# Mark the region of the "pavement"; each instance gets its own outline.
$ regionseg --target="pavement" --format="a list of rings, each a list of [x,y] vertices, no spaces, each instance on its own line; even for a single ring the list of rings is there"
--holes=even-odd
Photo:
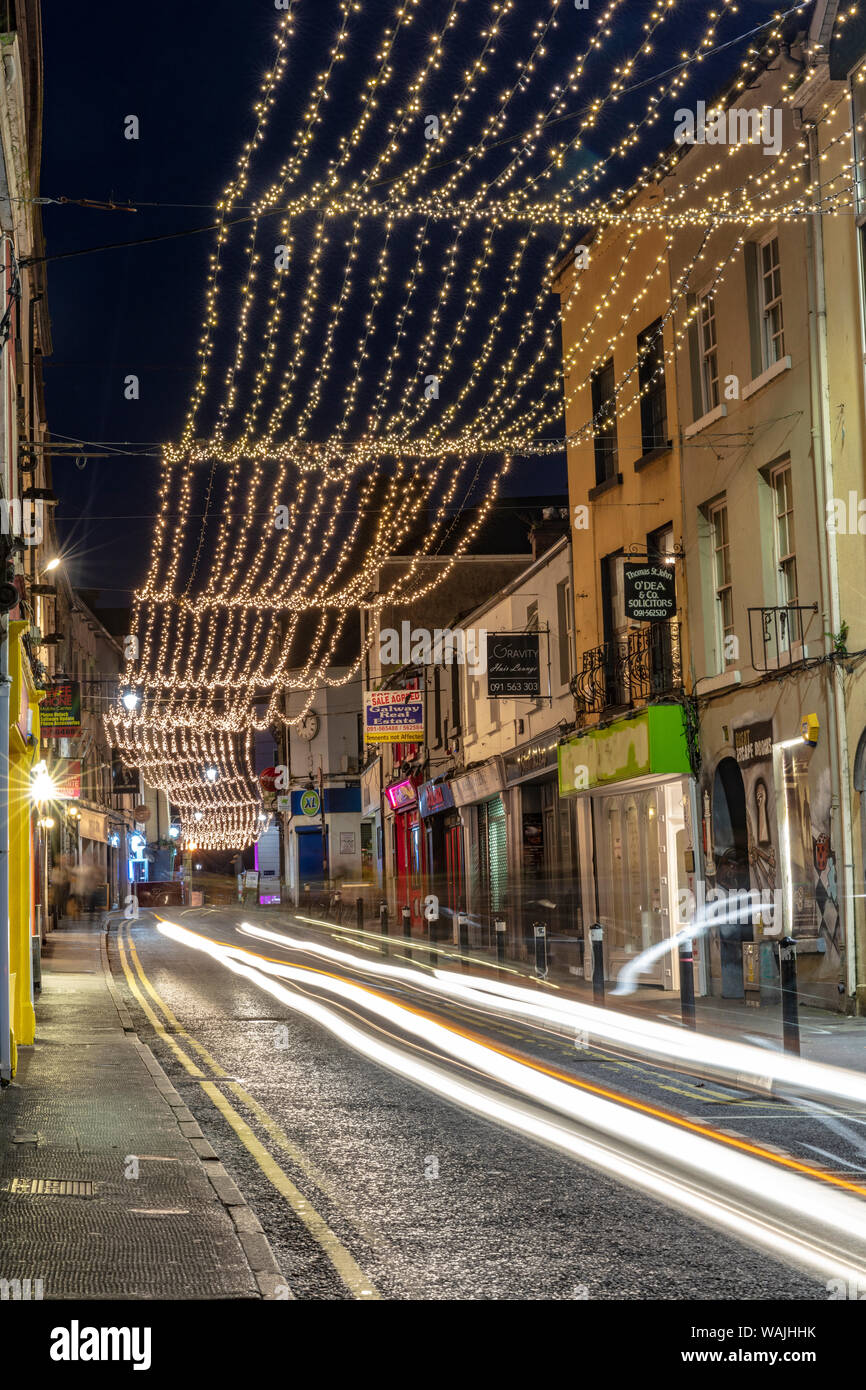
[[[19,1068],[13,1083],[0,1092],[0,1299],[271,1299],[292,1297],[259,1223],[149,1047],[139,1039],[108,968],[104,922],[65,922],[44,947],[41,996],[37,1000],[37,1042],[19,1050]]]

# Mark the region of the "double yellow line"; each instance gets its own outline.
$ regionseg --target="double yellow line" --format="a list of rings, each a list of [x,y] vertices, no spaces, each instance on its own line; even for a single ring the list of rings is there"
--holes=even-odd
[[[199,1082],[202,1090],[231,1127],[266,1177],[285,1200],[330,1261],[342,1281],[354,1298],[365,1301],[378,1300],[381,1296],[365,1273],[313,1205],[296,1186],[265,1145],[211,1077],[217,1077],[251,1113],[273,1141],[305,1175],[313,1186],[339,1208],[340,1204],[330,1184],[257,1101],[237,1081],[229,1080],[226,1072],[201,1043],[187,1032],[148,979],[126,925],[123,921],[117,935],[119,958],[129,988],[157,1035],[169,1048],[188,1074]],[[376,1237],[359,1230],[368,1244],[377,1244]],[[179,1037],[200,1060],[201,1066],[178,1041]]]

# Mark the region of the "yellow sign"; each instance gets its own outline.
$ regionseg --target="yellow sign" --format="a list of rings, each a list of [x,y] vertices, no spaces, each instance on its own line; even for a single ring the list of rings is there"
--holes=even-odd
[[[814,747],[818,741],[820,724],[816,713],[812,713],[801,718],[800,732],[801,736],[806,743]]]

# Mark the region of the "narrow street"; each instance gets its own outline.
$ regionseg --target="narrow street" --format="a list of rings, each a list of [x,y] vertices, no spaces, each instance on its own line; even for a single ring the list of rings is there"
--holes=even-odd
[[[111,930],[110,959],[138,1026],[263,1224],[290,1287],[302,1298],[755,1298],[826,1298],[826,1281],[712,1227],[716,1183],[708,1176],[702,1205],[679,1211],[677,1139],[644,1172],[649,1190],[624,1192],[618,1174],[634,1150],[615,1123],[602,1141],[580,1117],[580,1098],[604,1096],[602,1104],[698,1125],[716,1149],[736,1133],[760,1151],[765,1185],[777,1181],[771,1167],[783,1153],[812,1171],[815,1204],[822,1204],[830,1175],[861,1184],[866,1115],[824,1120],[811,1111],[710,1084],[592,1047],[584,1051],[551,1030],[518,1024],[475,1006],[456,1005],[429,988],[430,966],[416,965],[400,940],[389,943],[387,956],[352,932],[314,927],[287,914],[254,913],[265,943],[239,929],[250,913],[192,909]],[[568,1120],[411,1029],[418,1020],[433,1021],[460,1041],[475,1039],[497,1059],[508,1057],[577,1089],[576,1115]],[[265,967],[275,959],[296,968],[292,980],[243,979],[201,945],[241,950]],[[412,984],[387,980],[378,973],[384,961],[412,972]],[[552,1151],[561,1142],[589,1143],[583,1159]],[[368,996],[336,997],[327,986],[351,982]],[[303,1014],[307,1005],[326,1010],[326,1026]],[[389,1049],[386,1066],[369,1059],[378,1044]],[[194,936],[177,940],[163,933],[172,923]],[[377,1005],[392,1000],[402,1018],[382,1015]],[[292,999],[287,1003],[266,990],[269,981]],[[340,953],[338,962],[314,954],[323,947]],[[837,1264],[847,1266],[849,1252],[837,1246]],[[280,935],[310,946],[279,946]],[[486,1105],[497,1108],[497,1121],[482,1117]],[[752,1220],[760,1220],[761,1200],[753,1205]]]

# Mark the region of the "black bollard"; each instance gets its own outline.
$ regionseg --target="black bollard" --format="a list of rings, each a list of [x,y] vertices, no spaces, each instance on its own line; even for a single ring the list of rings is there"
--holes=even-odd
[[[535,965],[536,975],[542,978],[546,978],[548,971],[547,946],[547,924],[541,921],[534,921],[532,925],[535,950]]]
[[[404,937],[411,937],[411,910],[408,905],[404,905],[402,909],[402,928]]]
[[[356,925],[358,932],[363,931],[364,923],[364,904],[363,899],[359,897],[356,900]]]
[[[593,972],[592,977],[594,1002],[603,1004],[605,999],[605,983],[603,945],[603,928],[601,923],[594,923],[590,929],[590,936],[592,951]]]
[[[468,963],[464,958],[469,948],[469,926],[468,915],[463,912],[458,912],[457,918],[458,934],[458,946],[461,957],[461,966],[465,969]]]
[[[681,1005],[682,1022],[684,1026],[692,1029],[696,1028],[694,981],[694,952],[692,938],[679,942],[679,958]]]
[[[380,902],[379,914],[380,922],[380,931],[383,938],[387,938],[389,930],[388,915],[388,908],[386,900],[382,899]],[[387,953],[387,946],[384,941],[381,948],[383,952]]]
[[[800,1040],[798,1011],[796,949],[794,938],[786,937],[779,942],[779,956],[784,1050],[800,1055]]]
[[[494,922],[497,964],[500,969],[504,964],[506,957],[506,937],[507,925],[505,919],[497,918]]]

